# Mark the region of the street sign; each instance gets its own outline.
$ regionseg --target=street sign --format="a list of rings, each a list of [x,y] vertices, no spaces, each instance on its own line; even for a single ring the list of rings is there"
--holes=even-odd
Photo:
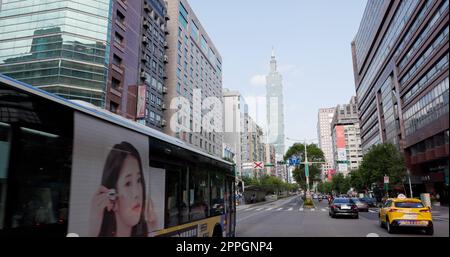
[[[264,167],[274,167],[275,165],[271,163],[268,163],[264,164]]]
[[[301,160],[300,159],[299,157],[291,157],[289,160],[289,164],[290,166],[294,166],[299,165]]]
[[[337,163],[339,164],[343,163],[341,164],[349,164],[349,161],[347,160],[338,160]]]
[[[385,184],[389,184],[389,177],[388,176],[384,176],[384,182]]]
[[[263,169],[264,167],[264,163],[262,162],[254,162],[253,164],[253,168],[256,169]]]

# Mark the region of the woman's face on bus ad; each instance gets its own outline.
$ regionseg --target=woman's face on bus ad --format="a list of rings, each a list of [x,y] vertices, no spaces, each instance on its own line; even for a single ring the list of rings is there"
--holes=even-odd
[[[118,211],[118,215],[121,220],[128,226],[132,226],[136,225],[139,221],[141,215],[143,198],[143,187],[140,169],[138,161],[134,156],[128,155],[125,160],[120,173],[117,183],[118,199],[117,203]]]

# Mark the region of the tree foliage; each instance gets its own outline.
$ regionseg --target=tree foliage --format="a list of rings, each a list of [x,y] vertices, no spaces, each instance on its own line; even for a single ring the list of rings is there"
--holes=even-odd
[[[351,186],[350,177],[343,177],[345,176],[341,173],[340,173],[333,176],[331,185],[332,189],[335,193],[341,194],[345,194],[346,193],[350,190]]]
[[[364,156],[361,165],[357,171],[353,172],[352,176],[356,177],[353,180],[355,187],[362,189],[365,188],[369,188],[374,183],[381,185],[383,184],[383,179],[385,175],[389,176],[389,185],[402,185],[406,175],[406,168],[403,156],[393,144],[386,143],[373,146]]]
[[[306,145],[307,151],[308,162],[324,162],[325,160],[323,151],[314,144]],[[296,143],[289,148],[284,157],[285,162],[286,161],[293,156],[297,156],[301,157],[302,163],[305,159],[305,145],[300,143]],[[305,165],[301,164],[300,167],[296,167],[293,172],[293,176],[294,178],[301,188],[306,188]],[[309,164],[309,170],[310,186],[315,181],[320,181],[321,164]]]
[[[285,191],[294,192],[298,190],[298,185],[294,184],[290,184],[285,182],[277,177],[273,176],[264,176],[259,179],[254,178],[246,177],[243,178],[244,184],[247,186],[257,186],[259,187],[267,193],[276,193]]]

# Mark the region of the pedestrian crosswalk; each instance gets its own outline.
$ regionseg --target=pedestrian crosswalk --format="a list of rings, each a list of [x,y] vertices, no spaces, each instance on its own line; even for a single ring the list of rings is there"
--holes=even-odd
[[[252,208],[248,208],[241,210],[241,212],[258,211],[258,212],[267,211],[294,211],[303,212],[308,211],[312,212],[317,211],[324,212],[328,212],[329,207],[323,208],[305,208],[301,207],[298,209],[297,209],[293,207],[258,207],[260,208],[250,207]]]

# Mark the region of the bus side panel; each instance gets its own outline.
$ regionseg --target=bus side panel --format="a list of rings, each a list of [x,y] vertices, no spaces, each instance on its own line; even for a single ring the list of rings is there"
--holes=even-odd
[[[162,206],[158,201],[164,201],[164,199],[151,199],[150,190],[148,154],[148,137],[132,131],[77,112],[74,118],[74,143],[69,215],[69,233],[75,233],[81,236],[147,236],[155,227],[162,227],[164,217],[158,217],[156,212],[152,210],[151,206]],[[119,221],[124,221],[124,231],[117,231],[117,225]]]
[[[198,221],[176,226],[162,230],[152,233],[152,235],[159,237],[210,237],[213,235],[214,229],[217,224],[221,225],[222,229],[224,226],[224,215],[216,216],[205,219]]]

